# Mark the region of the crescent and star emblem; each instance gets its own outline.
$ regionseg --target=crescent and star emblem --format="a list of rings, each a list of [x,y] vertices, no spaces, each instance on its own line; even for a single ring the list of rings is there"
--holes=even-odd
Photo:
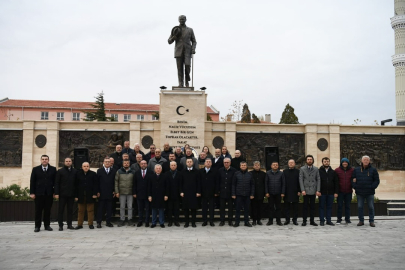
[[[177,114],[180,115],[184,115],[185,113],[185,112],[189,112],[189,109],[184,110],[186,111],[182,113],[180,113],[180,109],[183,108],[185,109],[185,107],[181,105],[182,106],[178,106],[176,110]]]

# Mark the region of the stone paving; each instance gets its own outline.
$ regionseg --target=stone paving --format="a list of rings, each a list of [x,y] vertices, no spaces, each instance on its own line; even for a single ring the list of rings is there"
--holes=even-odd
[[[368,226],[356,227],[358,220],[353,219],[351,225],[345,225],[318,227],[309,226],[305,227],[292,225],[284,226],[258,226],[251,228],[242,226],[237,228],[227,226],[219,227],[217,221],[215,227],[201,227],[201,223],[197,223],[197,228],[172,227],[160,228],[115,227],[90,230],[86,224],[82,230],[74,231],[65,230],[59,233],[57,223],[51,223],[54,231],[50,232],[42,230],[35,234],[33,223],[0,223],[0,269],[112,269],[117,268],[140,269],[322,269],[405,269],[405,219],[377,220],[375,229]]]

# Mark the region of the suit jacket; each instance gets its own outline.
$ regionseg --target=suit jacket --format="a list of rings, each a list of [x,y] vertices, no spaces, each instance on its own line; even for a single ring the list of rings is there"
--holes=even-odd
[[[57,171],[56,175],[54,189],[55,187],[55,195],[58,195],[64,197],[74,197],[75,193],[75,179],[77,171],[77,170],[72,167],[70,171],[67,167],[63,167]]]
[[[179,26],[182,28],[182,36],[175,39],[174,57],[176,58],[181,57],[184,49],[185,62],[186,66],[191,64],[191,55],[192,51],[195,51],[197,42],[196,41],[194,33],[192,28],[187,27],[187,26],[183,27]],[[174,41],[169,38],[168,42],[170,45]]]
[[[97,169],[97,185],[98,187],[97,192],[101,194],[100,195],[99,199],[112,200],[113,196],[115,181],[116,170],[115,169],[110,167],[109,173],[107,174],[105,169],[104,167]]]
[[[301,189],[301,191],[305,191],[307,195],[315,195],[317,191],[320,192],[321,186],[321,182],[318,168],[314,166],[312,166],[312,170],[308,169],[308,165],[305,165],[300,168],[299,180]]]
[[[199,170],[199,178],[201,189],[201,194],[202,198],[214,198],[215,194],[217,194],[217,184],[216,182],[218,177],[217,176],[218,172],[215,170],[211,168],[208,172],[208,174],[205,169],[206,168],[203,168]]]
[[[197,193],[201,194],[201,188],[199,178],[199,171],[194,169],[190,171],[189,172],[187,168],[182,171],[181,176],[180,193],[184,193],[184,196],[182,201],[183,203],[183,210],[186,209],[197,209],[198,207],[198,199],[196,196]]]
[[[142,176],[142,170],[143,169],[139,170],[135,173],[135,179],[133,185],[133,195],[137,195],[136,199],[148,199],[148,182],[151,181],[151,177],[155,174],[149,170],[147,170],[144,179]]]
[[[224,162],[223,156],[221,155],[216,163],[215,160],[217,158],[213,157],[212,160],[212,168],[217,170],[223,167],[224,167],[223,160]]]
[[[152,201],[151,204],[152,208],[165,208],[165,204],[164,197],[169,195],[168,194],[168,190],[166,181],[165,176],[164,174],[160,174],[158,177],[157,174],[153,173],[150,178],[150,180],[148,183],[148,197],[152,197]]]
[[[41,195],[53,195],[54,193],[54,188],[56,173],[57,173],[56,168],[48,164],[48,170],[47,168],[46,174],[43,170],[41,165],[38,166],[33,168],[31,175],[30,182],[30,194]]]
[[[174,177],[173,178],[172,173],[169,169],[169,171],[165,173],[166,182],[168,186],[168,191],[169,189],[168,196],[170,201],[180,201],[180,188],[181,174],[182,172],[178,170],[176,170],[176,173]]]
[[[84,199],[86,199],[86,203],[94,203],[94,198],[93,200],[92,196],[97,195],[97,191],[98,189],[97,185],[98,183],[97,178],[97,174],[94,172],[90,170],[86,173],[81,169],[77,171],[76,176],[76,188],[75,197],[78,198],[78,203],[84,203]]]

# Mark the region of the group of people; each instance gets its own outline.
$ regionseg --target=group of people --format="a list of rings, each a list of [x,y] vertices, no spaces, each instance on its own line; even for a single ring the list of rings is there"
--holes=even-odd
[[[253,163],[253,170],[248,171],[248,167],[239,150],[236,150],[233,159],[225,146],[211,154],[208,147],[204,146],[198,157],[194,157],[191,148],[187,145],[183,148],[177,147],[174,151],[166,142],[162,150],[151,144],[149,153],[145,154],[140,150],[139,144],[135,144],[134,149],[129,148],[129,141],[124,141],[124,147],[117,145],[114,153],[104,159],[103,166],[95,172],[91,171],[89,162],[84,162],[81,169],[73,168],[71,158],[65,158],[63,167],[58,170],[49,164],[49,156],[41,155],[41,165],[33,168],[31,176],[30,187],[31,198],[35,200],[35,232],[39,232],[43,221],[45,230],[52,231],[50,224],[50,212],[54,198],[59,200],[58,218],[59,230],[63,230],[64,211],[67,207],[67,229],[82,229],[86,210],[90,229],[94,229],[94,205],[97,198],[97,228],[102,228],[102,221],[105,214],[106,226],[113,227],[111,221],[115,200],[119,200],[120,208],[120,216],[119,227],[126,225],[126,208],[129,226],[165,227],[165,215],[168,220],[168,226],[180,226],[179,219],[180,208],[184,212],[185,222],[184,227],[196,227],[196,210],[202,207],[203,226],[214,226],[214,207],[220,207],[220,226],[224,226],[227,220],[229,226],[238,227],[241,222],[240,213],[244,212],[244,225],[248,227],[262,225],[263,199],[267,198],[269,205],[269,219],[266,225],[273,225],[274,218],[278,226],[292,224],[297,225],[299,197],[303,196],[302,226],[307,226],[308,208],[310,213],[310,225],[318,226],[314,219],[315,213],[315,199],[319,197],[319,211],[320,225],[335,225],[332,221],[332,205],[336,197],[338,203],[337,224],[342,223],[343,205],[345,205],[345,223],[350,224],[350,205],[354,188],[357,196],[359,221],[358,226],[364,225],[364,200],[369,207],[369,224],[374,228],[374,193],[379,184],[379,174],[371,164],[369,156],[363,156],[361,166],[352,168],[348,159],[343,158],[339,167],[334,170],[330,167],[330,159],[326,157],[322,159],[322,166],[318,169],[314,164],[314,156],[306,155],[306,164],[297,170],[294,159],[288,160],[288,167],[281,172],[279,162],[273,161],[270,171],[262,172],[259,160]],[[72,226],[73,206],[76,200],[78,204],[78,222],[76,227]],[[138,222],[133,221],[133,203],[135,199],[138,207]],[[281,222],[282,211],[281,204],[284,200],[285,222]],[[236,204],[235,219],[232,214]],[[150,223],[150,212],[152,216]]]

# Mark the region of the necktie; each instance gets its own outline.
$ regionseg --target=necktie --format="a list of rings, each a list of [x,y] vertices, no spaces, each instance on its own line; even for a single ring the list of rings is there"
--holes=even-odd
[[[143,179],[145,176],[145,172],[146,171],[142,170],[142,175]]]
[[[43,168],[43,171],[46,172],[48,170],[45,168]]]
[[[107,167],[106,171],[107,175],[109,173],[109,169]]]

